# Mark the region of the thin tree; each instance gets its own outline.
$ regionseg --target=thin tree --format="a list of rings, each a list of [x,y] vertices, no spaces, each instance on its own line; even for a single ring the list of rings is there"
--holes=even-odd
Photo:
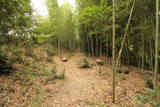
[[[125,32],[122,43],[119,53],[118,57],[116,62],[117,62],[115,67],[117,68],[117,67],[119,63],[119,61],[121,57],[124,46],[127,35],[129,27],[131,20],[133,12],[135,5],[136,0],[134,0],[133,3],[130,14],[128,22],[126,28]]]
[[[116,74],[115,63],[115,35],[116,31],[115,26],[115,0],[112,0],[113,10],[112,14],[113,16],[113,21],[112,19],[113,23],[113,26],[112,24],[113,28],[113,35],[112,39],[113,43],[112,50],[112,59],[113,73],[113,78],[112,89],[113,87],[112,94],[113,94],[112,97],[113,97],[112,102],[115,103],[115,78]]]
[[[158,65],[158,43],[159,29],[159,0],[156,0],[156,35],[155,48],[155,62],[154,75],[153,83],[154,89],[155,89],[157,81],[157,77]]]

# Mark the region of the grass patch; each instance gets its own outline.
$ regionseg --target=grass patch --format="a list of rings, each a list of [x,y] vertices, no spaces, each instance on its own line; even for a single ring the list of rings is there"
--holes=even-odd
[[[31,106],[34,107],[41,107],[41,105],[44,99],[45,91],[44,89],[39,89],[36,96],[31,102]]]
[[[59,74],[57,74],[57,71],[56,66],[53,66],[51,70],[50,72],[49,70],[49,75],[47,75],[46,81],[52,81],[56,79],[64,79],[65,77],[65,76],[64,72]]]

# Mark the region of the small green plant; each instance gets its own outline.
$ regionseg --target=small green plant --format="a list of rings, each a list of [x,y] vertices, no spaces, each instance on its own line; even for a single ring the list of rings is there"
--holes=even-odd
[[[91,66],[88,59],[86,58],[81,58],[79,62],[80,66],[80,68],[90,68]]]
[[[142,102],[143,103],[148,103],[152,105],[150,106],[156,107],[160,107],[160,88],[157,87],[157,88],[153,90],[154,89],[148,89],[150,88],[143,90],[146,92],[144,94],[138,95],[136,96],[138,101]]]
[[[50,75],[47,76],[46,81],[52,81],[56,79],[57,77],[57,73],[56,75],[57,70],[55,65],[54,68],[53,66],[50,72]]]
[[[64,79],[65,78],[65,74],[63,73],[62,73],[58,75],[57,74],[56,79]]]

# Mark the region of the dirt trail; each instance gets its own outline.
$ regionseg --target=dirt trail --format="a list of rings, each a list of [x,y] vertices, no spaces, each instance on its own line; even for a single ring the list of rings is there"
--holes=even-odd
[[[45,87],[47,90],[45,101],[42,106],[45,107],[109,107],[116,106],[112,104],[112,74],[111,68],[110,66],[106,66],[102,68],[102,74],[101,76],[98,74],[99,68],[98,66],[94,66],[91,68],[85,69],[81,69],[79,68],[77,63],[79,59],[84,55],[80,54],[75,54],[75,55],[71,57],[69,61],[63,64],[63,63],[59,57],[54,57],[54,60],[56,63],[58,71],[62,71],[64,67],[65,69],[65,80],[59,80],[54,83],[46,85]],[[119,75],[117,78],[118,83],[116,89],[116,93],[117,105],[121,107],[127,106],[134,107],[136,103],[134,102],[136,93],[137,93],[144,88],[144,84],[142,79],[138,74],[133,72],[128,75]],[[139,82],[134,82],[137,81]]]
[[[56,84],[49,86],[49,91],[51,91],[47,98],[49,97],[51,98],[47,99],[44,105],[46,107],[82,107],[86,106],[88,107],[87,103],[94,103],[95,106],[97,106],[101,104],[103,104],[103,100],[102,87],[103,85],[107,85],[108,87],[108,82],[101,79],[101,78],[98,74],[98,67],[95,67],[87,69],[81,69],[79,68],[77,63],[81,56],[83,55],[79,54],[74,55],[76,56],[71,57],[69,61],[65,63],[64,64],[63,63],[59,57],[55,57],[54,60],[56,61],[57,67],[58,70],[62,71],[63,68],[64,67],[66,72],[65,73],[66,78],[65,79],[63,82],[61,81],[56,82]],[[63,65],[63,67],[61,66]]]

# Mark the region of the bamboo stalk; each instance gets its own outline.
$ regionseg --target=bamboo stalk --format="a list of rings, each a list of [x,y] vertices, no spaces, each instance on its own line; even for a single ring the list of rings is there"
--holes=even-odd
[[[157,83],[157,78],[158,64],[158,42],[159,36],[158,38],[159,34],[159,0],[156,0],[156,34],[155,47],[155,65],[154,72],[153,85],[155,90]]]

